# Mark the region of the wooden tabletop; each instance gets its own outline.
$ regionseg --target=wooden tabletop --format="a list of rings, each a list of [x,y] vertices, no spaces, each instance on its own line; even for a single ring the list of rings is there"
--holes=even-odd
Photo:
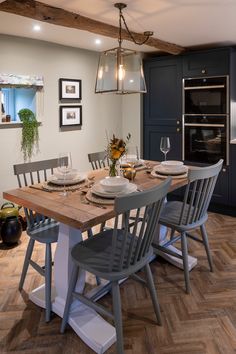
[[[29,187],[23,187],[4,192],[3,193],[4,198],[17,204],[31,209],[46,216],[51,217],[58,221],[73,227],[78,228],[84,231],[91,227],[96,225],[113,217],[114,215],[113,205],[107,205],[105,209],[98,208],[96,205],[90,204],[82,204],[81,191],[69,192],[67,197],[61,196],[59,192],[51,192],[51,193],[40,190],[33,189]],[[137,172],[134,182],[140,189],[145,190],[160,184],[163,180],[158,178],[152,177],[145,169]],[[187,178],[181,179],[173,179],[171,185],[170,192],[187,184]],[[91,171],[89,176],[95,176],[95,181],[96,181],[108,175],[108,171],[103,169],[101,170]]]

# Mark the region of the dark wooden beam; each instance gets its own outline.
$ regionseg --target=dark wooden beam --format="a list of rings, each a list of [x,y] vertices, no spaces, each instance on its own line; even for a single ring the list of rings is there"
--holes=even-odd
[[[6,12],[34,19],[40,21],[66,27],[87,31],[109,37],[118,38],[118,27],[111,25],[71,12],[36,1],[30,0],[6,0],[0,4],[0,11]],[[179,54],[184,51],[183,47],[152,37],[146,42],[146,45],[150,46],[162,51],[172,54]],[[132,32],[133,35],[137,41],[142,41],[144,38],[143,34]],[[122,30],[122,38],[126,40],[132,41],[126,30]]]

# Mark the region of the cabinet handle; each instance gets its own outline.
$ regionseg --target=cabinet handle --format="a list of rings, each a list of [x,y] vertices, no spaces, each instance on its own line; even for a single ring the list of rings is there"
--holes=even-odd
[[[223,167],[222,172],[226,172],[226,168],[224,168]]]
[[[201,72],[202,74],[206,74],[206,69],[202,69]]]
[[[180,132],[180,128],[177,128],[176,131],[179,132]]]
[[[181,124],[180,123],[179,119],[178,121],[177,119],[177,125]]]

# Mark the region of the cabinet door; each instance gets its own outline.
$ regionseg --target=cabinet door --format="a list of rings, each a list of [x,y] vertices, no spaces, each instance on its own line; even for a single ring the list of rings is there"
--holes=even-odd
[[[183,56],[183,77],[192,77],[208,75],[224,75],[229,74],[230,62],[230,53],[229,49],[213,49],[215,50],[190,53]]]
[[[170,142],[171,148],[166,157],[170,160],[181,160],[181,131],[177,131],[178,128],[174,126],[144,126],[144,158],[150,160],[160,161],[164,160],[164,156],[160,149],[160,141],[162,136],[167,136],[170,138]]]
[[[211,203],[214,203],[227,205],[229,202],[229,170],[227,166],[225,167],[223,167],[223,168],[218,177],[218,178],[213,194],[211,201]]]
[[[229,170],[230,168],[229,181],[230,194],[229,197],[229,204],[232,206],[236,206],[236,144],[231,144],[230,147],[230,163]]]
[[[144,65],[145,71],[145,75],[147,87],[147,94],[144,95],[144,125],[169,125],[176,124],[176,120],[181,120],[182,108],[182,77],[180,57],[176,58],[161,59],[148,61]]]

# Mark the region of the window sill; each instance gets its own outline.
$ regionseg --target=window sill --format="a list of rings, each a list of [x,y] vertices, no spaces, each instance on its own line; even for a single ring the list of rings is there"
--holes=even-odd
[[[20,122],[0,122],[0,129],[13,128],[22,128],[22,123]],[[39,122],[39,126],[40,125],[43,123]]]

